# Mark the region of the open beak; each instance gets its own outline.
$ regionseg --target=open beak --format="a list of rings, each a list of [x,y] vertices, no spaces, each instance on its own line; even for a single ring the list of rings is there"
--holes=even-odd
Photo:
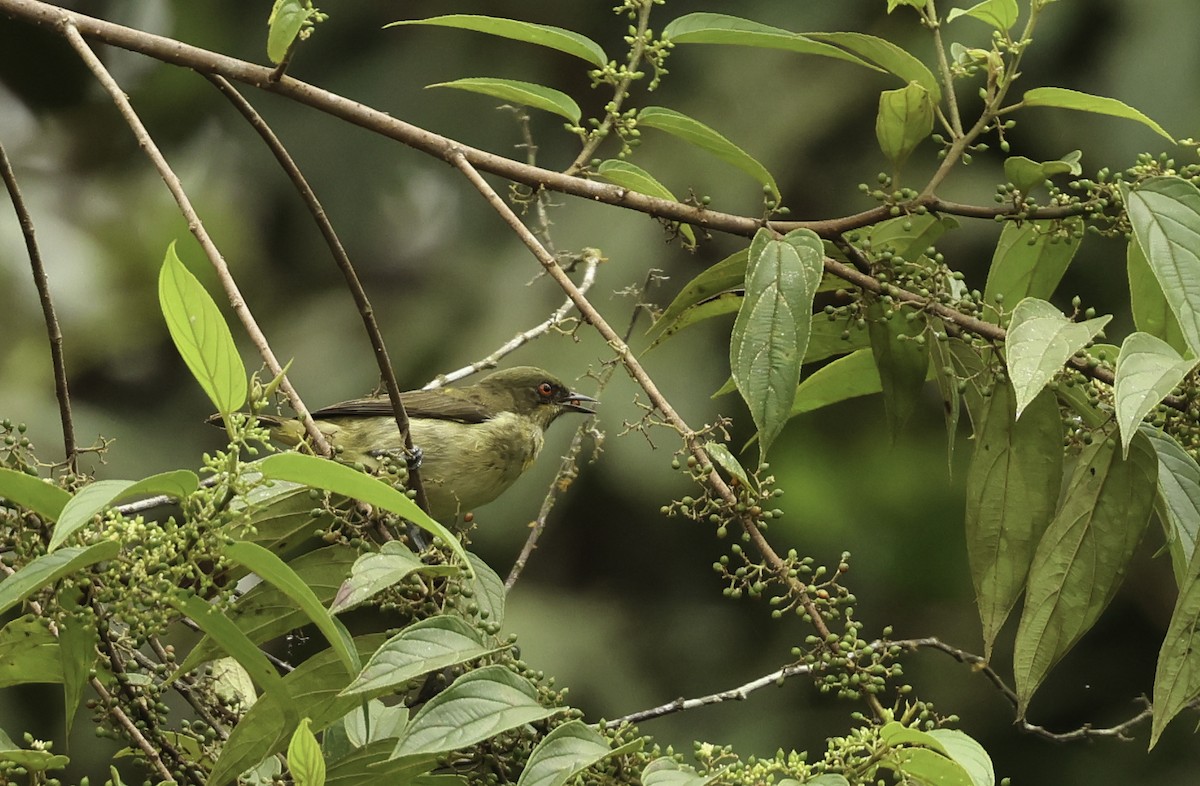
[[[592,397],[574,392],[569,392],[563,401],[562,406],[565,411],[576,412],[586,414],[596,414],[595,406],[599,402]]]

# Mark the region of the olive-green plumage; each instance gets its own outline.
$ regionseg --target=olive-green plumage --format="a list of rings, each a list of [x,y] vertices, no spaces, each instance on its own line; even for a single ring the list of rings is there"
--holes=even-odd
[[[561,381],[542,369],[525,366],[496,371],[472,386],[413,391],[401,394],[410,422],[412,444],[421,450],[420,474],[432,517],[443,522],[491,501],[510,487],[532,464],[543,447],[545,429],[560,415],[567,412],[593,413],[586,405],[595,399],[570,391]],[[354,399],[312,412],[315,422],[344,460],[373,466],[379,453],[402,454],[403,446],[387,396]],[[304,430],[300,421],[261,417],[280,441],[294,446],[303,440]]]

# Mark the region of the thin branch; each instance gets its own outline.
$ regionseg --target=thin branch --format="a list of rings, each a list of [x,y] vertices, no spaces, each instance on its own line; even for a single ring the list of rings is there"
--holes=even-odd
[[[671,702],[604,722],[604,727],[616,727],[627,723],[634,724],[682,711],[729,701],[744,701],[754,692],[763,688],[779,684],[791,677],[802,674],[809,674],[812,670],[808,664],[792,664],[746,683],[738,687],[701,697],[690,699],[679,698]]]
[[[31,270],[41,306],[49,340],[56,394],[62,426],[66,467],[71,474],[78,473],[78,451],[73,422],[63,348],[63,338],[49,289],[48,280],[36,240],[34,224],[25,204],[17,181],[3,144],[0,144],[0,177],[4,182],[20,224],[30,262]]]
[[[347,253],[314,191],[282,143],[262,117],[244,97],[223,77],[211,74],[205,75],[247,120],[264,141],[297,190],[317,225],[337,265],[345,279],[373,348],[377,365],[391,404],[395,420],[407,454],[414,455],[409,420],[385,343],[374,314],[374,310]],[[417,462],[410,462],[406,486],[415,493],[415,501],[422,510],[428,512],[428,504]]]
[[[172,170],[119,86],[86,42],[70,17],[60,16],[57,28],[110,96],[122,117],[170,190],[190,230],[213,266],[234,310],[272,375],[282,379],[279,386],[302,421],[315,448],[324,455],[332,455],[329,445],[309,415],[307,409],[288,379],[247,305],[222,256],[216,247],[183,189],[181,182]]]

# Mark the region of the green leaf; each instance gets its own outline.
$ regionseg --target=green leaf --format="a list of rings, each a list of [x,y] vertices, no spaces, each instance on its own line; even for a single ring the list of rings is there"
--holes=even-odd
[[[882,151],[894,169],[899,170],[919,143],[932,132],[934,117],[934,106],[928,90],[915,82],[910,82],[906,87],[881,92],[875,128],[877,140]]]
[[[656,347],[685,328],[706,320],[735,313],[740,309],[743,301],[743,294],[739,291],[722,293],[714,298],[688,308],[672,321],[664,324],[659,334],[647,348],[647,351]],[[660,323],[655,323],[652,329]]]
[[[1124,455],[1128,455],[1129,445],[1142,421],[1183,379],[1198,364],[1195,359],[1184,359],[1164,341],[1146,333],[1136,332],[1128,336],[1122,344],[1116,367],[1114,390],[1114,404]]]
[[[967,9],[952,9],[947,13],[946,22],[952,21],[960,16],[969,16],[980,20],[992,26],[1002,32],[1008,32],[1016,22],[1019,12],[1016,0],[985,0]]]
[[[383,544],[379,552],[364,554],[357,559],[351,569],[349,578],[344,581],[330,607],[331,613],[340,613],[361,604],[380,592],[395,585],[414,573],[438,576],[450,575],[461,571],[457,565],[430,565],[425,563],[404,544],[398,541],[390,541]]]
[[[360,786],[371,783],[384,784],[411,784],[415,786],[427,786],[424,776],[436,765],[436,757],[395,760],[387,759],[395,744],[393,739],[383,739],[371,743],[366,746],[330,763],[327,772],[326,786]]]
[[[502,665],[493,665],[469,672],[459,677],[445,690],[427,702],[413,718],[391,754],[392,759],[418,754],[442,753],[473,745],[507,730],[549,717],[567,709],[545,707],[538,703],[537,691],[532,684]]]
[[[941,744],[946,754],[963,768],[970,777],[973,786],[995,786],[996,781],[993,763],[986,750],[973,738],[958,729],[941,728],[929,730],[927,734]]]
[[[483,94],[509,102],[557,114],[576,124],[580,121],[582,114],[578,104],[568,95],[559,90],[536,84],[522,81],[487,77],[474,77],[427,85],[427,88],[445,87]]]
[[[832,361],[805,378],[797,389],[790,413],[793,416],[816,410],[847,399],[881,392],[882,386],[873,353],[869,348],[864,348]]]
[[[923,62],[901,47],[883,38],[856,32],[806,33],[812,40],[830,43],[843,48],[875,64],[898,77],[904,83],[916,82],[927,90],[936,105],[942,98],[940,82]]]
[[[71,498],[70,493],[36,476],[8,468],[0,467],[0,499],[20,506],[32,511],[48,521],[57,520],[62,510]]]
[[[1016,156],[1005,159],[1004,170],[1006,179],[1022,194],[1026,194],[1054,175],[1063,174],[1079,175],[1082,171],[1080,163],[1082,154],[1080,150],[1075,150],[1058,160],[1037,162],[1023,156]]]
[[[1054,396],[1047,390],[1037,396],[1019,421],[1015,417],[1015,396],[1009,383],[997,383],[988,399],[982,422],[976,426],[975,446],[967,477],[965,526],[968,555],[984,641],[984,657],[989,660],[995,640],[1021,593],[1038,543],[1055,514],[1063,472],[1062,423]]]
[[[1025,408],[1062,368],[1069,358],[1094,338],[1111,319],[1111,314],[1078,323],[1071,321],[1049,302],[1028,296],[1017,304],[1013,311],[1005,342],[1007,369],[1016,393],[1016,418],[1020,417]]]
[[[178,499],[186,498],[199,487],[199,480],[195,473],[187,470],[174,470],[154,475],[137,482],[122,480],[100,480],[83,487],[70,500],[62,510],[49,542],[48,550],[53,551],[72,535],[91,521],[94,516],[121,501],[141,496],[165,495]]]
[[[915,409],[930,368],[928,343],[923,339],[915,340],[924,333],[926,322],[925,315],[918,311],[900,308],[897,303],[886,307],[878,298],[872,297],[867,308],[867,319],[872,351],[879,372],[889,432],[893,439],[899,434]]]
[[[1180,354],[1188,352],[1188,346],[1178,322],[1139,244],[1134,238],[1127,245],[1127,269],[1132,315],[1136,328],[1164,340]]]
[[[737,479],[744,488],[753,488],[743,467],[725,444],[709,440],[703,445],[704,449],[714,463],[721,467],[732,477]]]
[[[1004,225],[989,269],[985,291],[985,303],[997,308],[1001,301],[1005,304],[1015,304],[1027,297],[1046,299],[1053,294],[1081,244],[1081,239],[1075,236],[1082,229],[1082,220],[1071,218],[1060,222],[1042,221],[1009,222]]]
[[[1123,189],[1128,216],[1135,236],[1178,323],[1188,347],[1194,355],[1200,355],[1200,188],[1181,178],[1164,176],[1146,179],[1134,189]]]
[[[13,764],[26,769],[31,773],[42,773],[52,770],[65,769],[70,761],[67,756],[51,754],[48,750],[38,750],[22,749],[11,740],[4,732],[0,730],[0,761]],[[30,778],[30,782],[41,782],[45,778]]]
[[[1153,446],[1158,459],[1157,493],[1155,508],[1163,525],[1165,538],[1170,555],[1177,586],[1182,587],[1194,554],[1197,540],[1200,535],[1200,465],[1173,437],[1143,424],[1140,428]]]
[[[1040,87],[1026,91],[1020,104],[1025,107],[1043,106],[1070,109],[1108,115],[1136,121],[1145,125],[1171,142],[1176,142],[1161,126],[1141,112],[1116,99],[1092,95],[1068,89],[1055,87]]]
[[[324,786],[326,769],[325,762],[315,736],[310,728],[311,719],[303,717],[292,736],[287,751],[287,766],[296,786]]]
[[[1081,454],[1059,510],[1037,546],[1027,584],[1027,596],[1016,638],[1014,664],[1019,717],[1024,717],[1030,699],[1049,671],[1094,624],[1119,587],[1133,553],[1144,532],[1153,508],[1158,462],[1152,447],[1144,437],[1133,440],[1128,459],[1123,460],[1102,432]]]
[[[302,0],[276,0],[268,19],[269,29],[267,43],[267,53],[271,61],[276,64],[282,63],[309,16],[309,10]]]
[[[733,378],[750,411],[759,434],[761,454],[764,458],[789,417],[800,376],[800,369],[809,338],[813,297],[823,271],[823,253],[820,239],[809,230],[796,230],[782,240],[773,239],[770,230],[760,229],[751,244],[745,282],[746,293],[731,334],[730,361]]]
[[[609,740],[581,721],[572,720],[557,727],[544,737],[531,753],[516,786],[562,786],[573,777],[600,761],[618,753],[612,748]]]
[[[369,729],[364,721],[363,712],[361,707],[349,713],[342,721],[349,743],[356,748],[361,748],[380,740],[394,740],[398,738],[407,724],[409,716],[409,709],[403,705],[386,706],[376,698],[367,703],[370,720]]]
[[[627,161],[610,159],[602,162],[595,170],[598,176],[614,184],[636,192],[659,198],[677,202],[675,195],[648,172],[640,167]],[[690,225],[678,222],[672,222],[672,226],[677,228],[687,241],[688,247],[695,247],[696,241],[694,230]]]
[[[769,189],[774,199],[780,200],[780,193],[774,178],[759,162],[712,128],[694,119],[673,110],[662,107],[649,106],[642,109],[638,114],[637,122],[638,126],[661,130],[709,152],[747,174]]]
[[[1178,596],[1158,658],[1154,684],[1152,726],[1149,747],[1153,748],[1167,725],[1178,713],[1200,696],[1200,560],[1192,559]]]
[[[389,639],[373,654],[352,683],[343,690],[341,695],[353,695],[391,690],[421,675],[476,659],[496,649],[485,645],[478,632],[457,616],[439,615],[411,624]]]
[[[870,342],[868,330],[859,327],[849,318],[830,320],[823,315],[814,315],[810,333],[810,339],[804,358],[804,364],[819,362],[834,357],[846,355],[860,349],[869,348]]]
[[[87,687],[89,674],[95,666],[99,656],[97,649],[98,635],[93,622],[95,618],[82,615],[78,597],[79,591],[73,587],[66,587],[59,595],[59,604],[68,613],[58,620],[58,640],[64,692],[64,712],[66,731],[68,737],[84,692]]]
[[[257,466],[265,478],[288,481],[326,490],[396,513],[443,541],[465,565],[466,553],[457,538],[417,506],[412,500],[383,481],[336,462],[295,452],[281,452],[259,461]]]
[[[710,44],[739,45],[759,48],[778,49],[839,59],[872,69],[876,67],[857,56],[835,46],[816,41],[809,37],[749,20],[723,14],[700,12],[683,15],[670,22],[663,30],[663,36],[675,44]]]
[[[468,557],[472,572],[471,584],[474,600],[479,607],[478,617],[482,621],[493,623],[499,627],[503,622],[505,614],[506,589],[503,581],[490,566],[475,554],[469,552]]]
[[[670,758],[662,757],[648,763],[642,771],[640,779],[642,786],[706,786],[717,781],[723,773],[719,770],[707,775],[701,775],[689,766],[681,764]]]
[[[247,375],[228,327],[215,303],[192,273],[178,259],[173,241],[168,248],[160,272],[158,286],[159,301],[169,332],[178,352],[195,378],[220,414],[227,415],[241,408],[246,401],[248,390]]]
[[[563,28],[520,21],[511,19],[465,14],[454,14],[422,19],[397,21],[384,26],[388,28],[409,25],[428,25],[449,27],[474,31],[554,49],[584,60],[598,67],[604,67],[609,60],[600,45],[585,36]]]
[[[743,289],[745,282],[745,275],[748,259],[748,249],[741,249],[703,271],[684,286],[668,306],[663,311],[647,331],[647,336],[661,336],[677,323],[687,311],[724,293]]]
[[[46,622],[32,615],[25,615],[8,622],[0,631],[0,688],[32,683],[62,683],[64,679],[59,642],[47,627]]]
[[[65,547],[53,553],[37,557],[0,582],[0,614],[26,599],[32,594],[83,568],[115,557],[120,552],[120,544],[115,541],[107,540],[87,546]]]
[[[922,215],[905,215],[883,221],[870,227],[867,234],[871,249],[875,252],[890,250],[896,255],[911,260],[917,259],[947,231],[958,227],[958,221],[948,216],[938,216],[932,213],[927,213]],[[846,287],[847,283],[839,279],[841,286]]]
[[[225,554],[232,560],[248,568],[263,580],[289,597],[316,626],[345,664],[349,672],[357,671],[361,665],[354,650],[350,636],[344,627],[324,606],[304,580],[279,557],[259,545],[249,542],[232,542],[223,547]]]

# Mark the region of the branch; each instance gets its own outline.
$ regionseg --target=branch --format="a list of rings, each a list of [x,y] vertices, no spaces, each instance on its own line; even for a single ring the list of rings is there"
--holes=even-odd
[[[309,436],[317,450],[328,457],[331,453],[328,443],[311,418],[303,402],[284,374],[282,367],[267,343],[266,339],[246,304],[223,258],[208,234],[176,176],[133,109],[128,99],[96,55],[89,47],[69,17],[60,17],[57,28],[114,101],[122,117],[170,190],[190,230],[215,269],[234,310],[272,375],[281,378],[280,387],[304,424]]]
[[[63,338],[49,289],[48,280],[36,240],[34,224],[25,204],[17,181],[4,147],[0,143],[0,177],[4,182],[14,207],[24,237],[33,277],[38,294],[49,339],[56,393],[62,426],[66,467],[72,475],[78,472],[78,451],[73,423],[63,348]]]

